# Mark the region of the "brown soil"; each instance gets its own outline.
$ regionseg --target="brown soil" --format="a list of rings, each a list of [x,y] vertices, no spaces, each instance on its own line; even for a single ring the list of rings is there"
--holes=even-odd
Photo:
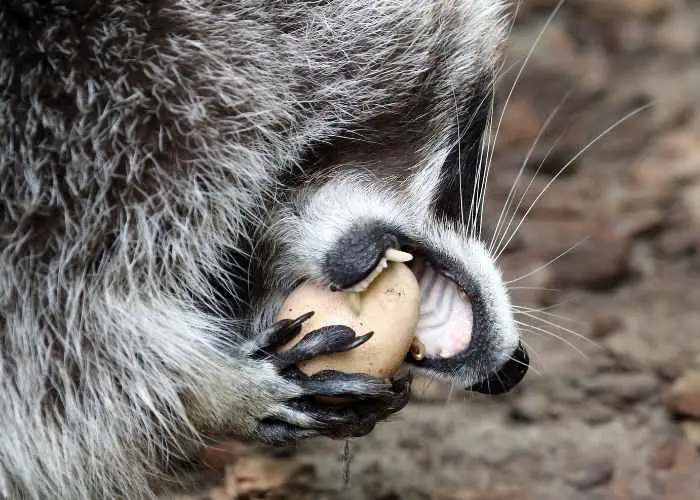
[[[512,95],[500,131],[489,182],[489,220],[493,229],[519,169],[525,165],[512,201],[520,202],[511,232],[544,187],[553,180],[505,251],[501,261],[507,278],[515,279],[555,259],[541,270],[512,283],[516,303],[544,311],[519,313],[534,360],[533,369],[517,391],[501,397],[484,397],[418,380],[414,401],[392,421],[379,425],[370,436],[350,442],[349,488],[343,490],[344,442],[310,441],[279,459],[260,451],[237,448],[226,471],[215,471],[198,485],[199,494],[177,498],[247,499],[245,491],[261,490],[257,498],[323,499],[544,500],[586,499],[689,500],[700,497],[700,191],[700,4],[695,0],[568,0],[544,33]],[[528,0],[521,7],[511,41],[509,64],[516,63],[499,84],[502,102],[556,1]],[[580,154],[576,154],[611,125],[635,110],[639,111]],[[559,110],[528,157],[528,152],[543,125],[558,106]]]

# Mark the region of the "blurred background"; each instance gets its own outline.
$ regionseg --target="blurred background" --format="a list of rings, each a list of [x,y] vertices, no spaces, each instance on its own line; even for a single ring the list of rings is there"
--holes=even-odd
[[[485,397],[418,380],[414,386],[415,401],[391,422],[379,425],[371,436],[350,442],[313,441],[281,454],[231,443],[227,453],[209,453],[210,472],[198,477],[190,495],[177,498],[224,500],[251,498],[326,499],[535,500],[689,500],[700,498],[700,177],[700,2],[696,0],[567,0],[542,32],[557,3],[551,0],[523,0],[508,46],[509,55],[498,89],[503,105],[528,53],[535,47],[511,96],[500,127],[488,185],[487,218],[504,250],[500,261],[517,305],[518,319],[533,358],[532,370],[517,391],[501,397]],[[527,213],[525,223],[513,232]]]

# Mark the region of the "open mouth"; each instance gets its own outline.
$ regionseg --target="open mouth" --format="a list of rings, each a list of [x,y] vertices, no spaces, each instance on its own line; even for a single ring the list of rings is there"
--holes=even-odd
[[[438,271],[426,260],[422,258],[414,259],[410,267],[416,276],[420,287],[420,314],[412,354],[414,359],[420,361],[425,358],[433,359],[453,357],[467,349],[471,341],[474,321],[474,315],[472,303],[465,291],[446,275]]]
[[[355,287],[363,288],[385,267],[387,260],[405,262],[416,276],[420,289],[420,313],[414,342],[406,359],[407,363],[434,374],[469,373],[468,379],[477,380],[465,389],[472,391],[494,395],[508,392],[518,385],[528,371],[529,361],[527,351],[521,343],[508,349],[503,346],[494,326],[495,321],[483,293],[472,279],[451,259],[437,252],[413,246],[404,248],[400,251],[390,248],[374,270]]]
[[[416,339],[407,362],[441,371],[458,369],[454,364],[471,365],[477,367],[492,364],[484,359],[494,339],[489,339],[488,312],[479,290],[464,277],[458,278],[445,267],[436,265],[428,257],[418,254],[409,265],[418,280],[421,292],[419,321],[416,332]],[[465,389],[493,395],[508,392],[520,383],[528,370],[529,360],[527,351],[519,342],[517,348],[500,367],[488,373],[477,382]]]

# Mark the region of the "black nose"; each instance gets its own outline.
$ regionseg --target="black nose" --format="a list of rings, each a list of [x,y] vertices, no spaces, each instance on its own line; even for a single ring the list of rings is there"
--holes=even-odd
[[[509,392],[521,382],[528,370],[529,366],[529,357],[527,351],[520,342],[518,347],[509,360],[501,367],[499,371],[493,373],[487,378],[467,388],[467,390],[490,395],[497,395]]]

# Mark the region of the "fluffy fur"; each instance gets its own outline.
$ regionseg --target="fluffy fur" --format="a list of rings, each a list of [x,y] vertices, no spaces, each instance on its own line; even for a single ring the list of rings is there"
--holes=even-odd
[[[189,458],[205,434],[228,434],[257,440],[260,420],[276,416],[301,426],[315,419],[285,404],[304,392],[298,383],[281,375],[271,361],[249,356],[257,333],[266,328],[283,292],[304,278],[332,282],[323,269],[323,258],[340,236],[361,221],[378,220],[448,254],[483,290],[489,328],[495,339],[478,365],[465,368],[460,383],[468,384],[505,361],[518,342],[497,270],[482,247],[454,220],[434,209],[440,197],[452,204],[458,191],[443,190],[463,171],[465,211],[473,195],[475,163],[447,165],[454,149],[474,147],[460,140],[478,103],[487,98],[503,36],[504,4],[493,0],[209,1],[196,0],[3,0],[0,9],[0,495],[11,499],[151,497],[152,482],[175,462]]]

